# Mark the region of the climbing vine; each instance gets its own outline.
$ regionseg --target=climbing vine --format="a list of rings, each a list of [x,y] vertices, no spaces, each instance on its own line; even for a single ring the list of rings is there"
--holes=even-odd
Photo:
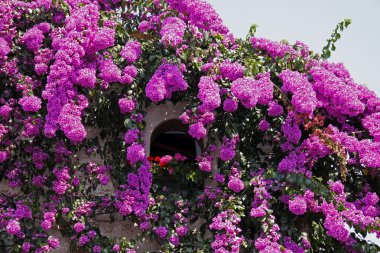
[[[379,239],[379,231],[380,100],[371,90],[354,82],[344,65],[327,61],[342,31],[351,23],[350,19],[338,24],[321,55],[313,52],[302,42],[277,42],[255,36],[257,26],[253,25],[245,39],[234,38],[210,4],[201,0],[55,0],[22,1],[4,0],[0,4],[0,175],[2,191],[0,195],[0,249],[5,252],[48,252],[54,249],[61,250],[66,237],[70,252],[144,252],[144,244],[153,243],[163,252],[379,252],[379,246],[360,237],[373,232]],[[145,119],[148,107],[168,103],[185,103],[186,107],[179,118],[187,127],[190,136],[204,143],[201,154],[194,159],[178,154],[159,157],[148,157],[144,141]],[[106,216],[111,224],[127,221],[139,231],[134,238],[108,236],[94,220]]]

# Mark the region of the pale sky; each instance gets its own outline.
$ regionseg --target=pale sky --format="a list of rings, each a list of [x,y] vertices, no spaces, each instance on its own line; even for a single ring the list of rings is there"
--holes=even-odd
[[[331,61],[344,63],[357,83],[364,84],[380,95],[380,0],[260,0],[206,0],[212,4],[222,18],[224,22],[237,37],[245,37],[251,24],[255,23],[259,26],[256,35],[257,36],[279,41],[285,39],[292,43],[299,40],[309,45],[312,51],[321,52],[323,47],[330,36],[337,23],[347,18],[351,18],[353,23],[343,32],[342,37],[336,45],[338,49],[332,53]]]

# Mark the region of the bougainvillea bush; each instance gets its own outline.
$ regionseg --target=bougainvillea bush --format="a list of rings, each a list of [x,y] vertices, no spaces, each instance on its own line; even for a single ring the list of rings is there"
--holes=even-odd
[[[29,1],[1,0],[0,8],[0,183],[16,190],[0,192],[0,252],[48,252],[55,249],[59,252],[62,238],[69,238],[71,252],[138,252],[142,241],[153,240],[166,252],[378,252],[380,248],[362,238],[372,232],[379,238],[380,99],[364,86],[355,83],[344,65],[329,62],[302,43],[277,42],[254,36],[254,25],[245,39],[234,38],[212,7],[202,0],[44,0]],[[188,128],[189,135],[203,143],[202,154],[194,159],[179,154],[148,158],[143,141],[144,119],[147,107],[168,102],[187,104],[180,119]],[[112,221],[116,215],[139,227],[140,234],[134,239],[106,237],[91,220],[98,215],[108,215]],[[115,192],[98,194],[97,187],[112,184]],[[80,151],[86,155],[86,162],[78,158]]]

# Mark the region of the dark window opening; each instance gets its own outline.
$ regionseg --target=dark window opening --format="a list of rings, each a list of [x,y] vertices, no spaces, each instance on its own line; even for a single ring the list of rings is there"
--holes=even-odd
[[[150,156],[154,157],[158,156],[161,157],[165,155],[169,155],[173,156],[177,153],[184,155],[189,158],[193,159],[201,153],[199,143],[187,133],[187,126],[183,124],[178,120],[169,120],[156,128],[152,134],[151,141],[150,152]]]
[[[161,157],[167,155],[173,156],[178,153],[187,157],[188,159],[178,164],[172,168],[166,167],[162,169],[157,161],[152,163],[159,167],[153,174],[153,180],[160,188],[166,186],[165,194],[179,194],[185,198],[192,196],[194,196],[197,190],[203,189],[203,184],[200,182],[195,182],[191,180],[188,180],[190,174],[192,174],[197,167],[197,163],[195,161],[196,156],[201,155],[203,142],[201,141],[197,141],[188,134],[188,126],[183,124],[180,120],[168,120],[161,124],[153,130],[151,137],[150,148],[150,157]],[[194,193],[188,193],[189,189],[194,190]]]

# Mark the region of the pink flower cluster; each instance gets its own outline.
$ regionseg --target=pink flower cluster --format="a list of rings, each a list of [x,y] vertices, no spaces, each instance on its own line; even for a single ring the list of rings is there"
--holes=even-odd
[[[167,46],[177,47],[178,46],[182,44],[184,33],[185,35],[186,26],[185,22],[181,19],[176,17],[168,17],[163,21],[162,26],[160,33],[161,37],[161,43],[162,43]]]
[[[47,137],[51,137],[55,136],[59,124],[62,129],[68,138],[76,142],[81,141],[86,137],[86,132],[81,122],[81,116],[83,109],[87,107],[87,100],[80,96],[74,86],[75,81],[70,77],[75,76],[76,69],[79,69],[77,82],[81,85],[91,89],[94,85],[94,81],[93,70],[87,70],[81,71],[82,65],[86,66],[90,64],[80,59],[87,54],[93,54],[97,50],[104,49],[104,45],[97,44],[99,48],[94,49],[94,44],[89,42],[93,39],[98,30],[99,10],[97,5],[93,4],[89,4],[81,8],[73,9],[69,16],[65,20],[65,28],[62,30],[54,30],[51,35],[52,39],[52,46],[55,51],[54,60],[54,64],[50,67],[50,71],[47,79],[47,83],[43,92],[42,97],[48,101],[47,105],[48,115],[47,113],[44,132]],[[82,102],[78,106],[74,105],[73,99],[77,99]],[[90,31],[86,36],[82,36],[83,29]],[[103,68],[102,76],[109,77]],[[109,41],[108,46],[114,44]],[[112,39],[112,35],[106,38]]]
[[[136,105],[136,102],[134,100],[125,98],[120,98],[122,99],[119,99],[118,103],[120,110],[123,114],[130,113],[133,111]]]
[[[239,140],[238,136],[235,137],[229,140],[228,138],[224,138],[223,144],[221,148],[219,156],[222,161],[227,161],[232,160],[235,156],[236,153],[235,152],[236,144]]]
[[[6,59],[6,57],[10,52],[11,51],[7,41],[2,37],[0,37],[0,54],[1,58]]]
[[[299,72],[288,70],[283,70],[279,75],[279,77],[283,82],[282,90],[286,92],[291,92],[293,96],[291,102],[297,112],[306,114],[307,115],[311,115],[317,107],[318,103],[317,102],[316,94],[313,89],[312,84],[308,81],[306,76],[299,73]]]
[[[207,156],[203,158],[198,162],[199,168],[200,170],[206,172],[211,172],[212,170],[212,158],[211,156]]]
[[[77,83],[82,87],[89,89],[91,89],[95,88],[96,81],[96,69],[92,67],[86,67],[79,70],[78,71]]]
[[[137,61],[139,59],[142,52],[140,43],[138,41],[132,40],[133,41],[128,41],[123,48],[121,52],[121,56],[129,63],[133,63]]]
[[[224,79],[225,77],[231,81],[234,81],[239,78],[242,78],[244,75],[244,70],[245,68],[240,64],[236,62],[235,63],[231,63],[231,62],[227,60],[220,64],[219,69],[220,67],[220,73]]]
[[[223,107],[224,111],[229,112],[233,112],[237,110],[238,106],[238,102],[236,100],[229,98],[230,99],[226,99],[223,103]]]
[[[268,115],[272,117],[277,117],[283,114],[284,111],[282,106],[276,101],[270,101],[268,104]]]
[[[100,74],[99,75],[105,83],[115,82],[119,82],[121,78],[121,72],[117,65],[114,63],[112,59],[106,59],[100,63],[100,68],[99,66],[100,72]]]
[[[211,243],[211,247],[216,253],[233,252],[240,252],[240,245],[243,243],[244,237],[240,235],[241,230],[238,226],[241,220],[239,216],[231,210],[227,210],[220,213],[212,219],[212,223],[209,225],[209,229],[217,231],[214,238],[213,242]]]
[[[240,179],[234,176],[231,176],[228,183],[228,186],[232,191],[236,193],[241,192],[244,188],[244,182]]]
[[[201,0],[189,1],[191,0],[165,0],[172,8],[183,14],[188,16],[189,21],[198,27],[205,30],[209,30],[215,32],[223,34],[227,34],[229,32],[227,27],[224,25],[222,20],[211,5],[205,1]]]
[[[166,236],[168,232],[166,227],[162,226],[157,227],[155,230],[154,230],[158,237],[162,239],[164,239]]]
[[[125,140],[126,145],[129,145],[137,141],[139,136],[139,130],[137,129],[129,129],[126,133],[124,137],[124,142]]]
[[[145,90],[146,95],[151,101],[155,102],[159,102],[165,99],[170,99],[173,92],[180,91],[185,91],[188,87],[188,85],[184,79],[181,71],[178,66],[179,65],[168,63],[164,63],[158,68],[152,77],[147,84]]]
[[[81,116],[82,112],[80,107],[72,104],[67,104],[65,105],[64,105],[60,114],[60,117],[58,122],[62,130],[69,139],[75,142],[80,142],[85,138],[87,134],[85,129],[81,122]]]
[[[50,31],[50,24],[48,23],[41,23],[29,29],[24,35],[23,34],[22,40],[30,51],[36,52],[37,51],[41,48],[44,38],[44,33],[46,33]]]
[[[292,56],[298,56],[298,51],[294,50],[292,46],[279,42],[268,40],[270,39],[254,37],[250,41],[254,49],[265,51],[268,55],[274,59],[278,57],[284,58],[282,57],[284,57],[288,54]]]
[[[353,136],[349,136],[346,132],[341,131],[336,127],[329,125],[327,129],[329,137],[336,143],[340,145],[345,149],[351,153],[355,153],[358,154],[358,158],[360,159],[360,163],[369,168],[378,168],[380,165],[380,161],[378,158],[380,155],[380,142],[376,142],[368,139],[360,140]]]
[[[296,115],[292,112],[290,112],[287,117],[281,128],[281,129],[283,132],[285,139],[289,142],[293,144],[297,144],[300,140],[302,133],[300,128],[295,117]]]
[[[70,181],[71,177],[69,173],[70,173],[70,171],[68,167],[65,167],[61,169],[57,168],[54,168],[53,172],[57,180],[54,180],[52,189],[59,195],[65,194],[65,193],[71,186]]]
[[[369,115],[362,120],[363,127],[369,131],[371,136],[374,137],[374,141],[380,142],[380,112]]]
[[[269,200],[273,198],[272,197],[268,190],[269,189],[272,182],[273,181],[267,180],[265,180],[261,175],[263,171],[262,171],[255,175],[254,176],[250,182],[253,187],[254,185],[253,191],[254,189],[254,200],[252,204],[252,207],[250,211],[250,216],[255,218],[262,217],[266,216],[266,213],[269,208]]]
[[[234,81],[231,85],[231,90],[233,95],[242,103],[244,107],[250,109],[256,106],[258,99],[259,95],[257,87],[255,87],[255,80],[251,78],[245,78],[247,77],[243,78],[240,78]]]
[[[219,88],[218,84],[213,81],[212,78],[203,76],[200,80],[198,84],[199,92],[197,97],[203,102],[201,106],[200,105],[201,110],[212,111],[219,107],[221,103],[221,99],[219,93]]]
[[[41,108],[41,104],[42,102],[40,98],[35,96],[26,96],[28,97],[24,97],[18,101],[24,111],[29,112],[36,112]]]
[[[365,108],[365,104],[360,100],[360,93],[357,87],[353,84],[347,84],[340,78],[333,73],[326,69],[319,67],[314,67],[309,71],[314,81],[313,84],[313,88],[317,95],[318,100],[322,103],[323,107],[325,108],[333,114],[340,115],[356,116],[364,112]]]
[[[132,145],[127,148],[127,158],[131,165],[135,165],[137,162],[141,162],[145,160],[146,158],[145,154],[145,150],[143,146],[142,145],[137,143],[133,143]]]
[[[234,96],[239,99],[243,106],[249,109],[255,107],[257,103],[264,105],[268,104],[272,100],[273,96],[273,84],[270,79],[269,74],[263,74],[258,76],[258,80],[251,78],[246,77],[235,80],[231,85],[231,91]]]
[[[299,196],[298,196],[293,199],[294,200],[289,200],[289,209],[293,214],[298,215],[302,215],[306,213],[307,208],[307,204],[304,198]]]
[[[207,131],[203,124],[201,122],[197,122],[197,123],[190,125],[189,130],[189,135],[198,140],[199,140],[205,137],[207,133]]]

